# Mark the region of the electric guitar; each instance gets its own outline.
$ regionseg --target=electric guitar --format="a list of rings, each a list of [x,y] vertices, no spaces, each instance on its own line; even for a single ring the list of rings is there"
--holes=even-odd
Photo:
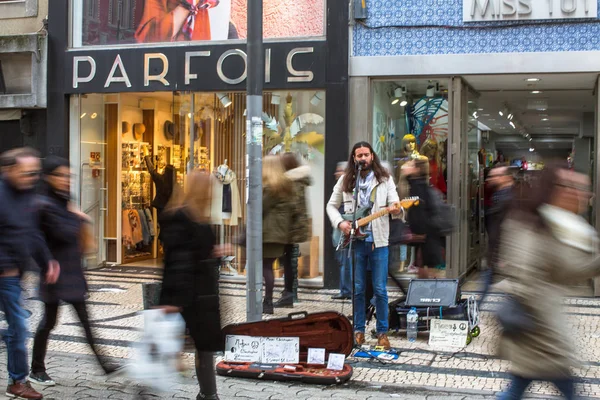
[[[362,229],[374,220],[380,218],[389,214],[391,207],[387,207],[370,215],[371,207],[362,207],[357,210],[356,215],[357,219],[354,223],[352,228],[354,229],[354,238],[359,240],[364,239],[367,235]],[[418,206],[420,201],[419,197],[411,197],[403,199],[394,204],[400,208],[403,214],[402,218],[404,221],[404,211],[414,206]],[[336,250],[345,248],[351,243],[351,235],[346,235],[342,233],[339,240]],[[343,219],[348,221],[352,221],[354,217],[353,213],[342,214]]]

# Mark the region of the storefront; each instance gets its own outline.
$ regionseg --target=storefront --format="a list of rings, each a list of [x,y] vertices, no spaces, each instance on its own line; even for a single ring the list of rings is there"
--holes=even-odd
[[[246,100],[245,6],[239,2],[221,1],[206,12],[198,11],[193,21],[183,20],[181,30],[173,37],[175,17],[169,14],[159,17],[151,15],[153,1],[122,2],[86,0],[82,2],[59,1],[67,18],[58,11],[51,15],[50,42],[54,49],[50,62],[49,93],[55,108],[49,120],[48,151],[69,157],[79,174],[72,190],[81,207],[94,220],[99,252],[86,261],[90,264],[160,265],[162,251],[157,236],[160,228],[151,202],[161,187],[155,184],[170,175],[182,185],[189,168],[201,169],[213,174],[211,222],[221,243],[235,242],[245,228],[246,212]],[[347,66],[344,58],[348,47],[328,45],[347,41],[347,30],[328,21],[327,16],[346,12],[342,6],[302,1],[285,9],[265,1],[265,14],[275,19],[264,18],[265,90],[263,101],[263,154],[295,153],[311,166],[314,182],[308,192],[312,237],[300,246],[299,275],[317,285],[335,286],[339,275],[329,246],[330,228],[325,222],[324,206],[332,186],[336,162],[347,157]],[[224,275],[242,280],[245,273],[245,250],[237,245],[221,269]],[[303,23],[293,21],[297,12],[307,16]],[[178,43],[165,43],[163,28],[168,28],[167,37]],[[70,28],[59,27],[61,17]]]
[[[437,276],[463,279],[472,271],[480,268],[485,260],[484,187],[484,171],[498,157],[497,150],[511,149],[511,156],[506,159],[519,168],[521,159],[528,159],[530,170],[543,165],[541,154],[554,155],[566,159],[581,143],[576,169],[591,174],[597,191],[598,161],[597,123],[598,119],[597,75],[600,70],[600,44],[598,33],[597,1],[499,2],[470,0],[440,1],[419,0],[410,2],[373,0],[366,7],[366,18],[357,20],[352,29],[350,67],[350,142],[369,139],[384,160],[388,161],[398,181],[400,167],[407,157],[403,143],[416,141],[417,157],[427,158],[430,165],[431,183],[447,195],[447,200],[457,211],[459,222],[458,230],[445,240],[444,264],[437,266]],[[410,246],[407,253],[405,248],[391,249],[390,271],[408,279],[414,276],[408,268],[411,263]],[[592,221],[598,226],[597,202],[590,212]]]

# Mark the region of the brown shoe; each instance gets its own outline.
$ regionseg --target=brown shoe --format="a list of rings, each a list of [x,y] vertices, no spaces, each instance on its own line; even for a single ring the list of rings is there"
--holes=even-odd
[[[379,334],[378,337],[377,346],[381,346],[382,347],[386,350],[389,350],[391,347],[389,340],[386,334]]]
[[[6,396],[11,398],[32,399],[43,399],[43,394],[39,393],[32,388],[28,382],[20,383],[22,382],[17,382],[8,386],[6,392]]]
[[[363,332],[355,332],[355,344],[358,346],[360,346],[364,344],[365,342],[365,336]]]

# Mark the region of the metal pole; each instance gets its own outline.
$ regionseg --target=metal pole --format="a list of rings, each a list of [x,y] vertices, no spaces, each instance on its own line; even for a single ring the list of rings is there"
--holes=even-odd
[[[190,174],[193,170],[195,166],[194,158],[195,154],[194,144],[195,134],[194,129],[195,131],[195,126],[194,122],[195,116],[195,93],[191,93],[191,101],[190,110],[186,110],[192,115],[188,118],[189,122],[189,153],[188,155],[189,159],[187,167],[187,173]],[[184,115],[183,118],[187,117],[187,115]]]
[[[262,101],[264,66],[264,57],[262,33],[263,0],[248,0],[247,11],[247,24],[248,28],[247,51],[248,74],[247,79],[247,112],[246,131],[247,153],[246,159],[247,231],[246,239],[247,263],[247,295],[247,322],[258,321],[262,319],[262,181]]]

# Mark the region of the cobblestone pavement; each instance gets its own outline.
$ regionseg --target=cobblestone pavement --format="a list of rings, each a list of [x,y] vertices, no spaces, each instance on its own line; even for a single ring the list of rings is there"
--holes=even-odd
[[[392,346],[400,351],[400,358],[392,362],[384,362],[349,358],[354,367],[354,376],[349,384],[333,387],[312,386],[218,377],[219,389],[224,398],[276,399],[293,396],[297,398],[316,398],[377,399],[390,398],[413,399],[490,399],[506,386],[508,363],[495,356],[499,329],[491,313],[500,300],[500,296],[491,296],[490,301],[481,312],[481,334],[468,346],[453,352],[432,349],[428,344],[426,335],[420,335],[415,343],[409,343],[401,333],[390,335]],[[178,382],[172,384],[170,393],[155,393],[121,377],[106,378],[95,364],[84,338],[83,332],[70,306],[61,306],[58,325],[52,333],[49,345],[48,371],[61,385],[43,390],[47,399],[113,398],[119,399],[164,398],[195,398],[198,389],[193,376],[193,355],[187,352],[184,357],[189,367]],[[131,344],[139,338],[143,322],[138,312],[142,309],[142,284],[158,279],[155,270],[130,267],[89,271],[88,276],[90,291],[89,307],[91,319],[103,354],[120,359],[123,364],[132,356]],[[579,382],[577,386],[578,395],[588,398],[600,398],[600,299],[569,298],[567,302],[567,311],[581,367],[574,370]],[[299,294],[301,302],[296,304],[293,311],[337,311],[347,315],[351,313],[350,301],[334,301],[329,298],[335,292],[326,290],[300,289]],[[243,322],[245,318],[245,289],[242,285],[221,284],[224,324]],[[41,318],[42,303],[38,299],[34,290],[36,277],[27,276],[24,282],[24,304],[31,314],[28,320],[31,332],[35,330]],[[552,386],[540,381],[529,388],[529,396],[548,399],[559,395]],[[0,356],[0,379],[6,378],[5,358]],[[278,310],[274,317],[283,317],[292,309]],[[401,293],[391,290],[390,301]],[[374,345],[376,339],[368,337],[368,341]],[[1,320],[0,330],[7,325]]]

